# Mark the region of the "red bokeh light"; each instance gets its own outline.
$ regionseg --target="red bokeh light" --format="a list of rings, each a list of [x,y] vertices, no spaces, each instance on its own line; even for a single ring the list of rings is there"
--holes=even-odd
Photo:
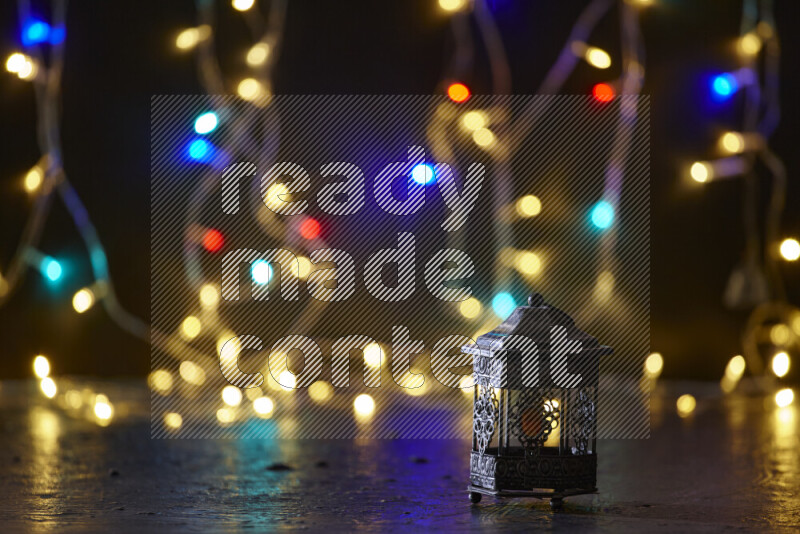
[[[593,87],[592,93],[594,97],[597,101],[605,103],[611,101],[615,96],[615,92],[612,86],[608,84],[604,83],[598,83]]]
[[[307,218],[300,226],[299,230],[302,237],[309,240],[317,238],[320,234],[321,228],[320,223],[316,220],[312,218]]]
[[[224,238],[222,234],[218,230],[212,229],[208,229],[205,233],[203,237],[202,244],[205,249],[210,252],[217,252],[223,247],[224,243]]]
[[[471,95],[470,91],[468,87],[461,83],[453,83],[448,87],[447,92],[450,99],[457,103],[461,103],[466,101]]]

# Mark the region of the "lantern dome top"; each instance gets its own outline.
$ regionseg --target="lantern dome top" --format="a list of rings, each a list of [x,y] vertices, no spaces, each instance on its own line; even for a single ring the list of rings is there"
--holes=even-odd
[[[553,327],[563,327],[566,331],[566,337],[571,340],[577,340],[581,342],[582,354],[590,354],[598,356],[612,354],[613,348],[600,345],[596,338],[578,328],[572,318],[561,310],[547,303],[542,295],[538,293],[533,293],[528,298],[528,306],[518,306],[511,315],[493,330],[478,337],[475,344],[464,347],[465,352],[490,356],[502,350],[504,341],[511,336],[523,336],[533,341],[540,347],[549,347]]]

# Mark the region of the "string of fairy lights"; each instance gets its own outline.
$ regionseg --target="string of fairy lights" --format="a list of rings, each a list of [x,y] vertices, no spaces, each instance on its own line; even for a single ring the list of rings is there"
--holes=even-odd
[[[720,387],[727,393],[734,391],[747,366],[760,379],[759,384],[762,390],[777,389],[774,400],[778,406],[790,405],[794,397],[793,389],[780,386],[781,380],[788,374],[791,364],[789,349],[800,346],[800,310],[787,302],[778,261],[794,262],[800,258],[800,242],[792,236],[780,236],[779,226],[785,203],[786,171],[782,161],[770,148],[769,141],[780,120],[779,83],[780,44],[774,17],[774,0],[744,0],[743,5],[741,32],[730,48],[737,54],[741,66],[734,71],[715,74],[709,79],[710,97],[717,102],[728,101],[740,95],[743,105],[741,128],[722,132],[719,137],[716,158],[691,164],[688,174],[694,182],[708,186],[725,179],[741,179],[744,189],[743,222],[746,240],[743,262],[732,273],[724,299],[729,308],[752,309],[742,336],[743,354],[735,356],[728,362]],[[762,224],[758,220],[759,192],[765,188],[768,201]],[[762,183],[763,174],[770,179],[769,186]]]
[[[15,254],[0,275],[0,305],[4,304],[28,270],[38,271],[47,283],[58,283],[64,279],[64,262],[38,249],[49,210],[57,196],[65,204],[88,250],[95,282],[74,292],[71,304],[77,313],[85,313],[99,303],[119,326],[180,360],[177,374],[165,368],[154,369],[147,380],[153,393],[164,396],[180,393],[179,380],[187,387],[203,386],[221,359],[235,361],[242,347],[227,342],[236,336],[215,312],[220,302],[219,287],[203,279],[198,258],[224,249],[225,237],[219,230],[195,223],[208,188],[191,199],[187,222],[185,256],[186,274],[198,295],[197,308],[186,315],[175,333],[158,332],[124,310],[116,298],[104,247],[62,164],[59,119],[60,79],[64,66],[66,1],[53,0],[50,21],[33,14],[27,1],[18,1],[22,50],[9,54],[5,70],[32,85],[36,94],[38,140],[41,157],[22,178],[22,186],[34,203]],[[694,163],[688,171],[694,182],[711,186],[721,179],[741,177],[748,191],[744,220],[747,237],[746,263],[732,277],[731,303],[755,306],[743,336],[744,353],[729,360],[720,385],[725,393],[733,392],[748,367],[763,388],[776,389],[775,402],[781,407],[792,403],[793,391],[774,384],[787,375],[792,362],[788,350],[800,340],[800,311],[787,303],[776,262],[800,259],[800,244],[795,238],[778,235],[786,178],[782,162],[769,148],[769,140],[779,120],[778,81],[779,42],[770,1],[744,0],[742,31],[734,46],[743,67],[714,76],[709,83],[712,98],[724,101],[742,92],[746,108],[741,128],[720,135],[718,158]],[[470,70],[474,51],[473,20],[490,61],[493,93],[510,94],[511,74],[495,19],[485,0],[438,0],[438,8],[451,19],[455,49],[439,90],[449,97],[449,113],[431,113],[431,125],[448,120],[499,165],[514,144],[492,128],[493,117],[501,110],[459,109],[473,94],[464,80]],[[217,24],[214,2],[197,1],[198,24],[175,33],[174,48],[195,55],[201,84],[209,95],[235,92],[242,100],[268,110],[272,93],[272,77],[283,39],[287,0],[272,0],[266,18],[253,0],[232,0],[231,7],[245,19],[253,39],[242,55],[251,75],[231,82],[223,74],[214,44]],[[579,16],[561,52],[539,88],[539,94],[557,94],[581,62],[603,73],[615,61],[609,53],[589,41],[593,29],[615,5],[621,10],[621,78],[596,82],[590,93],[600,103],[610,102],[620,95],[639,95],[645,74],[638,10],[657,5],[657,0],[592,0]],[[477,334],[490,329],[517,307],[513,296],[503,289],[512,270],[531,280],[541,276],[545,262],[535,250],[515,250],[508,227],[513,219],[524,220],[539,216],[547,207],[532,193],[517,198],[499,197],[495,205],[497,256],[494,297],[487,304],[474,297],[454,306],[465,321],[478,323]],[[265,388],[276,393],[270,398],[260,387],[244,390],[251,409],[244,410],[242,392],[234,386],[220,386],[221,407],[216,413],[219,424],[226,425],[249,416],[272,418],[282,394],[294,392],[294,377],[285,362],[271,363]],[[613,293],[615,230],[621,184],[607,180],[603,195],[588,211],[589,222],[602,233],[596,276],[598,295]],[[109,424],[115,408],[105,394],[73,388],[60,392],[47,357],[37,354],[32,365],[45,397],[58,397],[72,408],[83,407],[100,424]],[[211,109],[196,116],[193,132],[197,135],[187,147],[188,158],[203,163],[216,148],[206,137],[220,125],[220,114]],[[260,221],[263,231],[280,240],[292,232],[319,246],[320,222],[310,217],[290,226],[268,216]],[[766,235],[762,246],[756,217],[757,161],[772,177],[771,199],[764,223]],[[269,155],[275,153],[279,133],[275,124],[267,142],[256,133],[254,125],[235,124],[236,136]],[[608,169],[618,169],[630,145],[630,116],[620,117]],[[368,419],[377,409],[374,398],[362,393],[353,399],[354,417]],[[663,370],[665,358],[654,352],[644,362],[645,377],[650,388]],[[306,390],[314,402],[325,403],[333,396],[332,384],[319,380]],[[218,356],[194,350],[191,342],[201,336],[215,336]],[[251,273],[256,284],[269,282],[272,272],[267,262],[254,262]],[[377,343],[364,349],[365,364],[380,367],[384,348]],[[445,160],[450,148],[448,138],[432,137],[428,139],[437,158]],[[183,425],[183,414],[171,410],[162,414],[165,427],[176,430]],[[309,305],[299,320],[310,325],[325,306],[317,301]],[[306,278],[313,267],[307,256],[298,255],[298,278]],[[697,401],[685,395],[678,400],[678,413],[689,415]],[[265,195],[267,205],[286,192],[285,186],[276,183]],[[433,176],[425,169],[413,169],[412,178],[425,181]],[[777,348],[765,366],[761,353],[765,346]],[[215,141],[222,147],[233,141],[223,135]],[[536,118],[527,115],[525,127],[532,128]],[[512,180],[510,172],[500,172],[499,180]],[[205,179],[216,180],[213,168]],[[420,387],[411,394],[425,394]]]

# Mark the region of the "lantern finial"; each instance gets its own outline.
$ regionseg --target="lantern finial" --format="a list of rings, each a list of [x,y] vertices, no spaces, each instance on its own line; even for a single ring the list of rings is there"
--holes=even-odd
[[[538,293],[532,293],[528,298],[528,307],[539,307],[544,305],[545,303],[544,299],[542,295]]]

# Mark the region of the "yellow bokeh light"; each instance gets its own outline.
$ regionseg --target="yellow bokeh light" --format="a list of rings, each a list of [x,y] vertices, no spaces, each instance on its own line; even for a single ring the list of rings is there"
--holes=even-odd
[[[32,61],[26,61],[24,66],[20,70],[17,74],[21,80],[31,80],[36,77],[36,64]]]
[[[28,193],[32,193],[38,190],[42,183],[43,182],[44,174],[41,168],[37,165],[30,169],[26,175],[24,179],[24,188]]]
[[[173,385],[173,375],[167,370],[161,368],[150,373],[148,377],[148,384],[151,389],[157,392],[164,393],[169,392]]]
[[[525,195],[517,200],[516,205],[516,210],[519,215],[524,218],[532,217],[540,214],[542,208],[540,199],[533,195]]]
[[[232,0],[232,7],[239,11],[246,11],[252,8],[256,0]]]
[[[52,398],[56,395],[57,391],[57,387],[53,379],[49,377],[44,377],[40,382],[40,388],[44,395],[48,398]]]
[[[246,56],[246,62],[251,66],[259,66],[265,63],[270,51],[270,46],[266,43],[261,42],[256,44],[250,48]]]
[[[200,334],[202,327],[200,320],[196,317],[192,316],[188,316],[183,320],[181,327],[181,332],[184,337],[189,340],[196,338]]]
[[[316,402],[321,403],[325,402],[333,396],[333,387],[328,382],[322,381],[316,381],[308,387],[308,394],[311,399]]]
[[[459,310],[462,315],[463,316],[468,319],[472,319],[477,317],[480,315],[482,308],[480,301],[474,297],[471,297],[466,300],[461,302],[459,306]]]
[[[94,305],[95,297],[92,291],[87,288],[83,288],[75,293],[72,300],[72,306],[77,313],[84,313]]]
[[[608,69],[611,65],[611,56],[605,51],[596,47],[588,46],[584,53],[584,57],[589,64],[599,69]]]
[[[737,154],[743,152],[745,148],[745,141],[743,135],[737,132],[726,132],[721,137],[719,143],[721,148],[726,152],[732,154]]]
[[[242,395],[241,390],[237,387],[232,385],[228,385],[223,388],[221,394],[222,399],[224,403],[230,406],[237,406],[241,403],[242,399]]]
[[[264,94],[264,89],[262,84],[254,78],[245,78],[237,85],[237,91],[240,97],[245,100],[251,101],[256,99]]]
[[[373,342],[366,345],[363,350],[365,364],[369,367],[374,368],[379,368],[381,365],[383,357],[383,348],[377,343]]]
[[[678,413],[681,417],[686,417],[692,414],[696,407],[696,400],[691,394],[685,394],[680,396],[677,400],[676,405]]]
[[[692,164],[690,170],[690,174],[691,178],[697,182],[702,183],[707,182],[711,175],[711,168],[709,164],[704,162],[696,162]]]
[[[211,28],[207,25],[202,25],[195,28],[188,28],[180,32],[176,38],[175,44],[178,49],[183,50],[189,50],[195,47],[200,42],[208,38],[211,33]]]
[[[789,355],[785,352],[777,352],[773,357],[771,363],[771,368],[773,372],[777,377],[781,377],[785,376],[788,372],[790,368],[790,360]]]
[[[285,391],[285,390],[278,381],[282,371],[288,370],[288,354],[281,352],[276,352],[269,355],[268,364],[268,371],[265,377],[267,386],[274,391]]]
[[[222,365],[227,366],[234,364],[237,360],[242,348],[240,339],[235,334],[227,332],[217,340],[217,351]]]
[[[732,379],[725,375],[720,381],[720,386],[721,390],[725,393],[731,393],[736,387],[738,383],[738,380]]]
[[[25,63],[31,60],[25,55],[21,53],[12,53],[7,59],[6,64],[6,68],[8,72],[13,73],[18,73],[25,67]]]
[[[274,410],[274,402],[270,398],[265,396],[261,396],[253,401],[253,409],[257,415],[263,418],[267,418],[271,416]]]
[[[488,126],[489,122],[488,116],[485,112],[478,110],[473,110],[464,114],[461,119],[461,124],[467,131],[475,131]]]
[[[206,374],[202,367],[191,361],[186,360],[181,363],[179,369],[180,376],[187,382],[193,385],[201,385],[205,383],[206,379]]]
[[[796,261],[800,256],[800,242],[793,238],[787,238],[782,241],[780,245],[780,253],[783,258],[788,261]]]
[[[270,209],[277,210],[285,203],[280,197],[289,193],[287,186],[281,183],[275,183],[269,187],[264,195],[264,202]]]
[[[296,272],[294,268],[290,268],[288,274],[295,277],[296,273],[300,279],[305,279],[311,271],[312,263],[307,257],[303,256],[297,256],[298,267]]]
[[[216,411],[216,416],[218,421],[222,424],[227,424],[231,423],[236,420],[236,416],[235,411],[229,408],[222,408]]]
[[[443,10],[451,12],[459,10],[463,8],[467,5],[467,0],[439,0],[439,5]]]
[[[35,77],[37,72],[37,65],[31,57],[20,53],[12,53],[7,59],[6,64],[6,68],[9,72],[14,73],[22,80],[29,80]]]
[[[33,368],[35,376],[39,378],[44,378],[49,376],[51,368],[49,361],[45,356],[41,355],[37,355],[33,361]]]
[[[770,341],[774,344],[780,346],[788,345],[792,340],[793,335],[791,330],[786,324],[775,324],[770,329]]]
[[[199,299],[201,304],[204,308],[209,309],[216,307],[219,301],[220,293],[216,286],[212,284],[206,284],[201,287],[199,294]]]
[[[794,391],[790,388],[784,388],[776,393],[774,399],[777,406],[781,408],[784,408],[792,404],[794,400]]]
[[[481,128],[474,131],[472,135],[473,141],[479,146],[483,148],[488,148],[492,146],[495,142],[495,135],[489,129],[485,128]]]
[[[756,32],[749,32],[740,38],[737,44],[738,51],[743,55],[748,56],[754,56],[760,52],[762,45],[761,39]]]
[[[94,413],[97,419],[101,421],[109,421],[112,419],[114,411],[113,406],[107,399],[104,395],[98,395],[97,399],[94,406]]]
[[[198,39],[198,30],[195,28],[189,28],[180,32],[176,38],[175,44],[177,48],[184,50],[192,48],[197,45]]]
[[[309,258],[302,256],[297,257],[299,269],[299,278],[304,279],[311,273],[312,264]]]
[[[280,387],[285,391],[291,392],[295,390],[296,386],[296,376],[292,372],[288,370],[283,370],[279,375],[277,380]]]
[[[527,275],[537,275],[541,270],[541,261],[539,257],[536,253],[529,251],[521,251],[516,254],[515,261],[515,266],[520,273]]]
[[[173,429],[177,429],[181,427],[183,423],[183,419],[181,415],[175,412],[172,412],[164,414],[164,423],[168,428]]]
[[[369,417],[375,412],[375,401],[369,394],[359,394],[354,400],[353,404],[355,415],[362,417]]]
[[[646,358],[644,366],[646,374],[651,378],[657,378],[661,373],[663,369],[664,360],[661,354],[657,352],[652,353]]]
[[[729,379],[733,381],[738,381],[744,373],[746,366],[746,362],[743,356],[737,355],[730,359],[725,370],[725,376]]]

